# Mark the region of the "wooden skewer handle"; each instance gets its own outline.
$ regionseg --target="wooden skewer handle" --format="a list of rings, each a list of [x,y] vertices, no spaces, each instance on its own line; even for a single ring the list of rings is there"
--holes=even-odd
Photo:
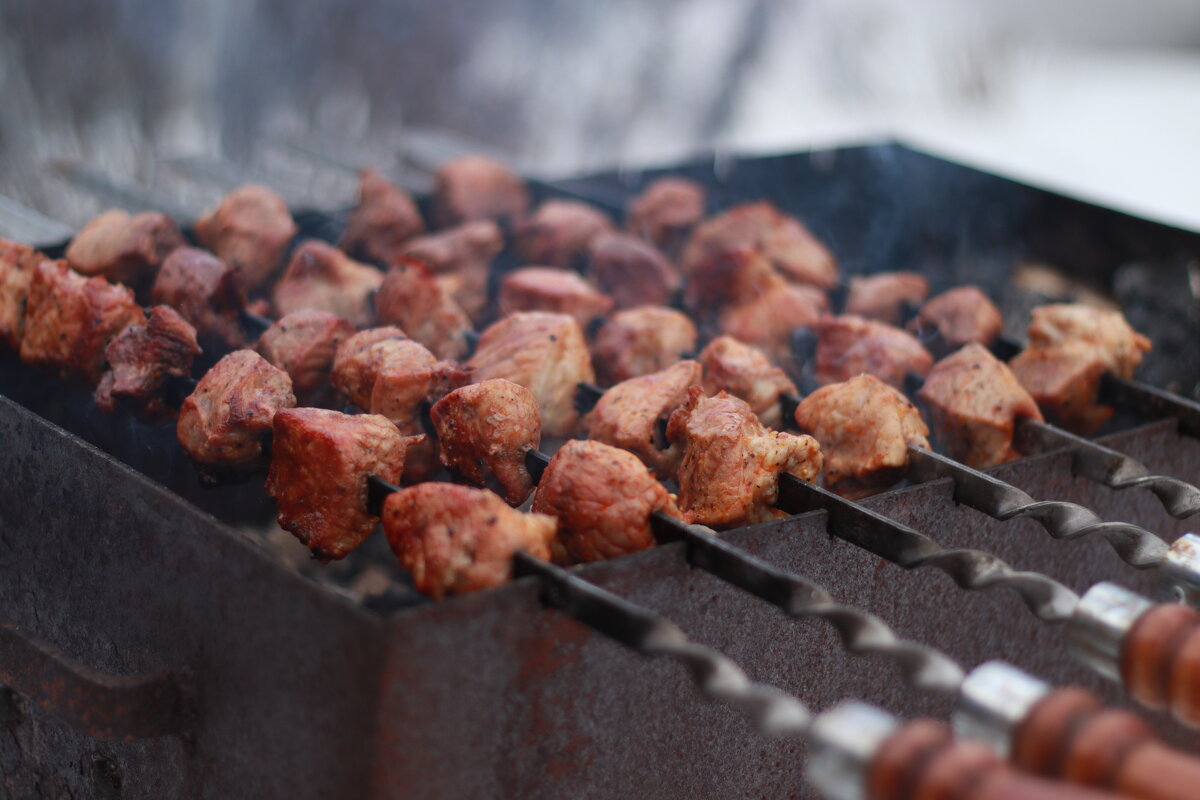
[[[1121,677],[1128,691],[1138,700],[1150,708],[1167,709],[1181,722],[1192,727],[1200,727],[1200,612],[1190,607],[1177,604],[1161,604],[1140,615],[1123,638],[1120,656]]]

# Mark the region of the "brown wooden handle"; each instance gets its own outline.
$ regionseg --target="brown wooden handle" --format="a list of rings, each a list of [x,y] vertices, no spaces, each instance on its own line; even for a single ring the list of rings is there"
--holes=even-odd
[[[1156,709],[1168,709],[1178,720],[1191,727],[1200,727],[1200,611],[1178,604],[1161,604],[1143,613],[1134,623],[1122,641],[1120,664],[1121,676],[1129,692],[1143,704]]]

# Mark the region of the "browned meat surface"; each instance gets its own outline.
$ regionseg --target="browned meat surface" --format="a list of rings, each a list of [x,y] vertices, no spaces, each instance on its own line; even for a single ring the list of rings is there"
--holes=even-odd
[[[598,235],[612,231],[612,221],[599,209],[578,201],[552,199],[544,202],[528,217],[518,225],[515,231],[515,249],[527,263],[567,268],[581,264],[592,242]]]
[[[94,395],[95,402],[103,411],[114,411],[120,402],[148,415],[158,415],[167,411],[165,392],[170,378],[190,376],[194,358],[201,353],[194,328],[177,312],[166,306],[155,306],[151,310],[146,323],[128,326],[108,344],[105,353],[109,368],[104,374]]]
[[[712,340],[698,356],[703,370],[703,386],[706,393],[713,394],[724,391],[747,402],[763,424],[771,428],[779,428],[783,424],[779,397],[786,392],[796,393],[796,387],[783,370],[772,365],[762,352],[728,336],[721,336]]]
[[[594,238],[589,248],[589,275],[599,289],[611,297],[618,308],[629,308],[644,305],[668,305],[682,282],[680,276],[667,258],[653,246],[631,235],[618,233],[602,233]]]
[[[936,438],[952,457],[972,467],[979,469],[1013,460],[1019,456],[1012,444],[1016,421],[1020,418],[1044,419],[1033,399],[1006,365],[999,361],[982,345],[972,344],[939,361],[930,372],[918,396],[928,413]]]
[[[468,335],[472,330],[471,320],[426,262],[405,255],[387,274],[374,300],[376,318],[380,324],[392,324],[400,326],[411,338],[427,347],[441,359],[457,359],[465,355],[468,349]]]
[[[697,265],[688,276],[683,293],[684,304],[698,319],[705,321],[716,318],[722,310],[750,303],[786,284],[785,279],[779,275],[764,256],[752,249],[741,248],[716,251]]]
[[[344,340],[336,349],[331,378],[332,385],[354,404],[364,409],[369,408],[374,385],[380,369],[390,353],[401,348],[407,337],[399,327],[385,326],[362,331]]]
[[[507,506],[501,498],[489,491],[447,483],[423,483],[390,495],[383,506],[383,524],[390,546],[401,564],[412,576],[417,590],[436,599],[502,585],[512,579],[512,557],[520,550],[540,559],[549,560],[557,525],[554,517],[517,511]]]
[[[372,413],[381,414],[393,422],[404,434],[421,434],[421,407],[424,402],[435,402],[448,392],[465,384],[470,374],[454,363],[438,361],[431,352],[414,340],[384,342],[382,349],[382,357],[378,363],[367,409]]]
[[[686,354],[694,351],[697,341],[697,330],[687,315],[673,309],[656,306],[643,306],[616,312],[597,331],[592,347],[593,362],[599,381],[606,386],[661,370],[675,363]]]
[[[807,481],[813,480],[822,470],[822,453],[816,440],[810,436],[771,431],[764,428],[747,403],[724,392],[706,398],[700,387],[691,387],[687,403],[672,413],[667,430],[668,441],[683,450],[678,472],[679,504],[687,521],[714,526],[738,526],[772,519],[783,514],[774,507],[778,494],[780,474],[785,472]]]
[[[111,209],[90,220],[75,236],[66,251],[65,257],[73,269],[87,276],[100,276],[115,282],[135,283],[142,278],[153,274],[172,251],[186,243],[176,224],[166,215],[156,212],[144,212],[134,215],[119,209]]]
[[[518,506],[528,498],[534,484],[524,462],[525,453],[540,446],[541,423],[536,399],[526,387],[501,379],[494,379],[453,390],[432,406],[431,415],[441,447],[441,463],[473,485],[490,488],[503,496],[510,505]]]
[[[970,343],[977,343],[987,346],[1002,332],[1003,319],[999,310],[981,290],[974,286],[964,286],[949,290],[930,299],[910,323],[908,327],[924,341],[935,342],[934,349],[940,352],[948,353]]]
[[[324,311],[309,309],[290,313],[272,324],[263,334],[254,348],[272,364],[288,373],[299,404],[306,406],[326,405],[332,400],[333,394],[330,381],[335,354],[340,344],[356,332],[350,323],[334,314]]]
[[[795,328],[815,326],[829,306],[824,292],[811,286],[786,284],[773,287],[759,296],[745,303],[725,310],[720,316],[720,325],[723,332],[747,344],[757,347],[777,363],[783,363],[792,357],[792,338]]]
[[[251,291],[269,280],[281,264],[296,233],[297,228],[283,198],[267,187],[248,183],[228,193],[216,208],[195,223],[196,238],[206,247],[235,268],[244,286]]]
[[[287,373],[275,367],[254,351],[242,349],[228,354],[219,361],[201,378],[192,394],[184,401],[177,425],[177,436],[182,446],[192,459],[200,464],[233,469],[258,466],[263,456],[263,443],[271,431],[273,418],[280,409],[294,407],[296,402]]]
[[[627,206],[627,227],[629,231],[661,248],[673,250],[683,242],[696,224],[703,218],[705,210],[705,190],[701,185],[691,180],[674,177],[664,177],[651,182]]]
[[[606,314],[613,308],[613,301],[575,273],[566,270],[546,267],[526,267],[512,272],[504,277],[501,284],[499,303],[502,313],[522,311],[544,311],[571,315],[582,326],[586,326],[595,318]]]
[[[425,261],[437,272],[438,280],[470,317],[478,323],[488,301],[488,277],[491,261],[503,248],[503,236],[498,226],[492,221],[475,221],[439,233],[415,238],[407,242],[405,254]]]
[[[593,382],[595,377],[583,332],[575,319],[567,315],[536,311],[514,313],[488,327],[482,334],[475,352],[466,365],[475,369],[474,380],[481,381],[496,378],[504,378],[524,386],[537,398],[544,437],[565,438],[574,434],[580,417],[573,401],[579,382]]]
[[[690,386],[701,384],[702,370],[698,361],[684,360],[659,372],[629,379],[608,389],[599,400],[588,418],[589,438],[633,453],[661,479],[674,478],[680,454],[678,448],[669,448],[660,423],[669,418],[670,414],[687,400]]]
[[[700,223],[695,229],[681,256],[680,263],[685,275],[689,276],[701,270],[705,261],[722,252],[733,249],[749,248],[763,255],[778,272],[793,282],[809,284],[825,289],[833,288],[838,282],[839,268],[833,255],[799,220],[781,213],[767,201],[735,206]]]
[[[433,213],[436,224],[441,228],[478,220],[506,220],[511,223],[523,218],[529,207],[529,195],[523,180],[499,163],[481,156],[466,156],[446,163],[437,171]]]
[[[384,418],[373,414],[349,415],[331,410],[311,408],[282,409],[274,415],[271,463],[265,487],[278,503],[277,522],[309,547],[315,557],[325,560],[341,559],[361,545],[379,521],[367,509],[367,479],[370,474],[395,484],[403,472],[409,440]]]
[[[543,473],[535,495],[533,510],[558,518],[560,551],[556,557],[569,563],[598,561],[645,549],[655,544],[650,525],[651,513],[661,511],[675,517],[681,516],[675,499],[633,454],[596,441],[571,440],[556,453]]]
[[[0,238],[0,341],[13,349],[19,348],[25,325],[25,309],[34,272],[38,264],[47,259],[44,255],[25,245]]]
[[[823,318],[817,325],[818,343],[815,358],[817,380],[822,384],[842,382],[860,374],[870,374],[894,387],[902,388],[906,374],[910,372],[923,376],[928,373],[933,363],[933,357],[912,335],[896,327],[850,315]]]
[[[358,204],[348,219],[339,246],[349,254],[389,266],[404,253],[406,243],[426,230],[417,205],[409,194],[389,181],[375,170],[367,169],[361,173]]]
[[[233,267],[204,250],[183,246],[174,251],[164,262],[156,277],[151,294],[154,303],[168,305],[175,309],[196,328],[200,344],[207,350],[223,350],[245,346],[245,337],[238,320],[240,311],[246,306],[246,295]]]
[[[308,240],[297,247],[283,275],[274,287],[272,299],[277,312],[281,315],[304,309],[317,309],[336,314],[358,327],[370,324],[372,316],[370,297],[383,284],[384,274],[373,267],[353,260],[337,248],[316,240]]]
[[[912,445],[928,449],[928,428],[914,405],[898,391],[871,375],[861,375],[844,382],[822,387],[804,399],[795,410],[795,421],[801,430],[813,436],[819,443],[825,459],[825,486],[838,494],[855,500],[891,486],[903,477],[908,467],[907,446]]]
[[[145,316],[140,305],[135,302],[132,291],[119,284],[111,284],[99,277],[86,278],[70,269],[64,261],[43,261],[34,270],[26,306],[24,334],[20,344],[20,358],[28,364],[53,366],[62,370],[81,373],[93,386],[99,382],[104,369],[105,351],[110,341],[130,325],[144,323]]]
[[[1034,309],[1028,335],[1030,349],[1044,349],[1071,342],[1082,344],[1093,350],[1108,371],[1122,378],[1131,378],[1145,355],[1152,347],[1150,340],[1133,329],[1120,312],[1093,308],[1077,304],[1051,304]]]
[[[925,300],[929,292],[929,282],[920,274],[909,272],[883,272],[870,275],[851,278],[845,308],[845,313],[893,325],[902,325],[905,307],[918,308]]]

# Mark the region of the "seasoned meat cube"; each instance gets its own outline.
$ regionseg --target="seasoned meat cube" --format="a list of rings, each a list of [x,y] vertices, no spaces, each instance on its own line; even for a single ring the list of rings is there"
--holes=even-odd
[[[135,283],[140,279],[154,273],[172,251],[186,243],[176,224],[166,215],[156,212],[144,212],[134,215],[119,209],[111,209],[90,220],[76,235],[66,250],[65,257],[72,268],[86,276],[99,276],[115,282]]]
[[[453,390],[432,406],[431,415],[441,447],[441,463],[473,485],[490,488],[503,496],[510,505],[518,506],[529,497],[533,484],[524,461],[525,452],[540,447],[541,426],[536,397],[524,387],[503,379],[494,379]]]
[[[543,473],[535,495],[533,510],[558,518],[561,552],[555,555],[569,563],[598,561],[646,549],[655,543],[650,524],[651,513],[661,511],[674,517],[681,516],[675,499],[633,454],[596,441],[573,440],[566,443],[553,457]]]
[[[53,366],[65,371],[80,372],[93,386],[100,380],[104,367],[105,351],[110,341],[130,325],[144,323],[145,316],[130,290],[119,284],[111,284],[99,277],[86,278],[70,269],[64,261],[43,261],[34,270],[26,306],[25,327],[20,346],[20,358],[27,363]]]
[[[784,393],[796,393],[796,387],[783,370],[772,365],[763,353],[728,336],[721,336],[712,340],[698,356],[703,369],[703,388],[709,394],[725,391],[747,402],[764,425],[771,428],[780,428],[783,420],[779,397]]]
[[[974,468],[980,469],[1013,460],[1018,457],[1012,443],[1017,418],[1044,419],[1033,399],[1006,365],[999,361],[982,345],[970,344],[938,362],[930,372],[918,396],[928,413],[937,439],[952,457]]]
[[[673,250],[683,242],[696,224],[703,218],[705,210],[705,190],[701,185],[691,180],[674,177],[664,177],[651,182],[627,206],[627,227],[629,231],[664,249]]]
[[[606,315],[613,307],[613,300],[598,291],[577,274],[561,269],[538,267],[528,267],[516,270],[504,277],[500,292],[500,309],[505,313],[520,311],[543,311],[568,314],[585,327],[595,318]]]
[[[288,374],[275,367],[254,351],[242,349],[228,354],[219,361],[201,378],[193,392],[183,403],[177,426],[178,439],[189,456],[198,463],[226,468],[245,468],[257,466],[261,462],[264,441],[271,431],[273,418],[280,409],[294,407],[296,402]]]
[[[573,401],[579,382],[594,382],[595,376],[582,331],[578,323],[568,315],[543,312],[518,312],[496,322],[485,330],[467,366],[475,368],[474,379],[479,382],[493,378],[504,378],[524,386],[537,398],[544,437],[565,438],[573,435],[580,417]]]
[[[944,353],[949,353],[969,343],[978,343],[988,347],[1003,329],[1003,319],[999,310],[981,290],[974,286],[964,286],[953,289],[931,298],[909,324],[909,329],[918,335],[922,341],[930,341],[935,350]]]
[[[195,233],[199,242],[235,268],[243,285],[251,291],[268,281],[279,267],[298,230],[283,198],[266,186],[246,184],[228,193],[218,206],[196,222]]]
[[[448,392],[466,383],[469,373],[452,362],[439,362],[431,352],[414,340],[388,341],[381,347],[376,344],[377,352],[382,349],[382,358],[378,361],[367,410],[388,417],[404,434],[421,434],[421,404],[435,402]]]
[[[695,229],[681,256],[680,263],[685,275],[689,276],[703,268],[704,262],[718,253],[732,249],[749,248],[763,255],[779,273],[794,282],[814,285],[823,289],[832,289],[838,283],[839,269],[834,256],[799,220],[781,213],[768,201],[735,206],[699,224]]]
[[[288,373],[299,403],[305,406],[323,405],[331,402],[333,393],[330,381],[335,354],[341,343],[355,334],[355,329],[349,322],[329,312],[311,309],[292,312],[273,323],[263,334],[254,348],[272,364]]]
[[[394,324],[400,326],[410,337],[424,345],[440,358],[457,359],[465,355],[469,347],[468,335],[472,330],[471,320],[425,262],[406,255],[387,274],[375,298],[376,319],[382,324]]]
[[[508,507],[501,498],[488,491],[447,483],[424,483],[389,495],[383,508],[383,525],[391,548],[403,567],[410,572],[418,590],[436,599],[502,585],[512,579],[512,557],[520,550],[542,560],[549,560],[557,525],[553,517],[535,513],[524,513]]]
[[[374,169],[365,169],[361,174],[358,205],[351,214],[339,245],[347,253],[385,265],[390,265],[405,252],[406,242],[423,233],[425,229],[417,205],[409,194],[386,179]]]
[[[594,238],[589,248],[589,275],[601,291],[611,296],[618,308],[629,308],[644,305],[668,305],[682,282],[680,276],[665,256],[653,246],[630,235],[618,233],[603,233]]]
[[[819,445],[813,437],[770,431],[764,428],[747,403],[724,392],[706,398],[701,387],[691,387],[687,403],[672,413],[667,430],[668,440],[683,450],[678,472],[679,504],[687,521],[714,526],[736,526],[773,519],[784,514],[773,507],[778,496],[779,474],[786,472],[809,482],[821,473],[823,460]]]
[[[146,324],[128,326],[108,344],[105,354],[110,369],[104,374],[94,395],[95,402],[103,411],[114,411],[119,400],[141,412],[155,416],[167,410],[165,395],[169,379],[190,376],[194,358],[201,353],[194,328],[177,312],[166,306],[155,306],[151,310]]]
[[[343,341],[336,349],[331,378],[332,385],[348,398],[350,402],[364,409],[369,408],[374,385],[380,369],[390,353],[403,347],[407,337],[399,327],[386,326],[361,331]]]
[[[297,247],[282,277],[275,285],[273,292],[273,303],[280,316],[304,309],[315,309],[331,312],[347,320],[355,326],[364,326],[370,323],[372,315],[370,297],[383,284],[384,274],[371,266],[354,261],[335,247],[316,240],[308,240]]]
[[[925,300],[929,292],[929,285],[925,276],[910,272],[883,272],[870,275],[851,278],[844,313],[898,326],[903,323],[905,307],[918,308]]]
[[[643,306],[616,312],[597,331],[592,348],[592,358],[597,375],[602,385],[611,385],[637,376],[659,371],[675,363],[685,354],[693,352],[697,342],[697,332],[689,317],[673,309],[655,306]]]
[[[164,262],[156,277],[151,294],[154,303],[168,305],[176,310],[196,328],[200,344],[205,350],[216,351],[240,348],[246,343],[245,336],[239,324],[239,314],[246,305],[246,294],[233,267],[204,250],[182,246],[175,250]]]
[[[433,213],[436,224],[441,228],[477,220],[503,220],[513,223],[525,216],[529,205],[529,195],[523,180],[499,163],[481,156],[467,156],[447,162],[437,171]]]
[[[780,287],[786,285],[786,281],[777,273],[766,258],[752,249],[742,248],[715,251],[688,275],[683,294],[684,305],[700,320],[705,321],[715,318],[724,309],[750,303]]]
[[[25,326],[25,310],[33,275],[39,263],[47,259],[44,255],[24,245],[0,238],[0,343],[4,343],[13,349],[19,349]]]
[[[488,301],[488,278],[491,261],[503,248],[503,237],[498,226],[492,221],[478,221],[464,224],[439,233],[412,239],[406,245],[406,254],[419,259],[430,265],[438,275],[438,280],[471,318],[478,323]]]
[[[680,454],[678,448],[668,448],[660,423],[669,418],[670,414],[687,400],[689,387],[702,383],[702,368],[698,361],[685,360],[659,372],[629,379],[608,389],[596,404],[588,419],[589,438],[633,453],[660,478],[674,478]]]
[[[823,318],[817,325],[818,343],[815,358],[817,380],[823,385],[847,380],[859,374],[870,374],[894,387],[902,388],[905,377],[910,372],[923,376],[928,373],[933,363],[931,354],[909,333],[889,325],[849,315]]]
[[[409,440],[384,418],[373,414],[349,415],[328,409],[284,408],[274,415],[271,463],[265,487],[278,503],[277,522],[310,548],[314,556],[322,560],[341,559],[361,545],[379,521],[367,509],[367,479],[370,474],[390,482],[397,482],[404,468]]]
[[[603,212],[583,202],[551,199],[544,202],[527,218],[518,225],[515,231],[515,249],[527,263],[567,268],[580,265],[592,242],[599,234],[612,232],[612,222]]]
[[[1087,345],[1104,364],[1106,370],[1122,378],[1130,379],[1152,345],[1149,339],[1133,330],[1120,312],[1098,309],[1076,304],[1051,304],[1034,309],[1028,335],[1030,349],[1043,349],[1070,342]]]
[[[814,326],[829,307],[823,291],[810,286],[796,285],[780,285],[769,289],[753,300],[725,310],[720,316],[720,325],[723,332],[745,343],[759,348],[777,363],[783,363],[792,357],[792,336],[795,328]]]
[[[800,429],[816,438],[825,457],[825,485],[837,494],[854,499],[867,496],[892,485],[903,477],[908,467],[907,446],[912,445],[927,449],[929,430],[915,406],[896,390],[871,375],[861,375],[844,382],[822,387],[803,400],[796,409],[795,420]]]

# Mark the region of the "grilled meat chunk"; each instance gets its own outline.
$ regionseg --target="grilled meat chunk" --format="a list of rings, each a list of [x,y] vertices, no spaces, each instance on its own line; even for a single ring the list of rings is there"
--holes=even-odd
[[[298,230],[283,198],[266,186],[246,184],[228,193],[218,206],[196,222],[195,229],[197,240],[235,268],[244,287],[252,291],[267,282],[279,267]]]
[[[536,311],[515,313],[496,322],[483,332],[475,352],[466,365],[475,369],[475,381],[504,378],[524,386],[537,398],[544,437],[565,438],[574,434],[580,418],[573,399],[579,382],[594,382],[595,376],[582,331],[575,319],[567,315]]]
[[[844,382],[822,387],[805,398],[796,409],[795,420],[800,429],[817,439],[825,458],[824,478],[826,487],[838,494],[853,499],[862,498],[892,485],[903,477],[908,467],[907,446],[912,445],[928,449],[928,428],[914,405],[895,389],[871,375],[861,375]]]
[[[701,185],[691,180],[674,177],[665,177],[653,181],[646,186],[641,193],[631,200],[627,208],[627,227],[629,231],[665,250],[672,251],[681,245],[694,227],[703,218],[705,210],[705,190]]]
[[[467,156],[447,162],[437,171],[433,213],[436,224],[441,228],[478,220],[502,220],[513,224],[524,217],[529,208],[529,195],[523,180],[499,163],[482,156]]]
[[[1093,308],[1077,304],[1050,304],[1034,309],[1028,332],[1030,349],[1045,349],[1069,342],[1076,342],[1087,345],[1104,364],[1106,370],[1122,378],[1130,379],[1152,345],[1148,338],[1136,332],[1119,312]]]
[[[151,310],[146,323],[128,326],[108,344],[105,353],[109,368],[102,377],[94,395],[95,403],[106,412],[114,411],[119,401],[146,415],[159,415],[167,410],[166,393],[169,379],[190,376],[194,358],[202,352],[197,342],[195,329],[177,312],[167,306],[155,306]]]
[[[492,221],[475,221],[435,234],[418,237],[407,242],[405,253],[430,265],[438,276],[438,280],[473,321],[479,322],[488,300],[488,278],[491,260],[503,249],[503,236],[498,226]]]
[[[512,557],[520,550],[542,560],[549,560],[557,525],[553,517],[536,513],[524,513],[508,507],[501,498],[488,491],[447,483],[424,483],[389,495],[383,508],[383,526],[392,550],[403,567],[409,571],[418,590],[436,599],[502,585],[512,579]]]
[[[401,349],[407,337],[399,327],[385,326],[361,331],[344,340],[336,349],[331,378],[332,385],[354,404],[364,409],[369,408],[376,379],[383,364],[391,353]]]
[[[653,246],[631,235],[619,233],[603,233],[594,237],[589,248],[589,275],[601,291],[609,295],[618,308],[629,308],[644,305],[668,305],[681,284],[681,277],[667,258]]]
[[[374,529],[379,520],[367,508],[367,477],[373,475],[393,483],[398,481],[404,469],[407,449],[411,442],[383,417],[371,414],[351,415],[332,410],[311,408],[280,409],[274,416],[271,462],[265,488],[276,499],[278,523],[310,548],[314,556],[322,560],[341,559],[358,547]]]
[[[687,315],[673,309],[656,306],[642,306],[615,312],[597,331],[592,347],[593,363],[601,385],[610,385],[661,370],[675,363],[685,354],[693,352],[697,342],[697,330]]]
[[[176,224],[166,215],[156,212],[144,212],[134,215],[119,209],[111,209],[90,220],[75,236],[66,251],[65,256],[71,267],[84,275],[103,277],[111,281],[132,284],[154,273],[173,250],[186,244]]]
[[[1013,435],[1018,418],[1044,419],[1037,405],[1010,369],[981,345],[971,344],[938,362],[929,373],[918,397],[928,413],[936,438],[952,457],[976,469],[980,469],[1013,460],[1019,455],[1013,447]]]
[[[275,367],[254,351],[243,349],[228,354],[219,361],[201,378],[193,392],[183,403],[177,425],[177,436],[185,451],[199,464],[232,469],[251,468],[260,465],[263,455],[263,442],[271,431],[273,418],[280,409],[294,407],[296,402],[287,373]]]
[[[720,327],[723,332],[745,343],[759,348],[777,363],[786,363],[792,356],[792,334],[796,328],[814,326],[828,309],[828,302],[824,293],[812,286],[784,284],[772,287],[761,295],[745,303],[725,310],[720,316]]]
[[[901,325],[904,321],[905,306],[916,309],[925,301],[929,292],[929,284],[925,277],[916,273],[902,272],[884,272],[851,278],[845,306],[845,313],[893,325]]]
[[[606,315],[613,307],[612,299],[601,293],[576,273],[561,269],[542,267],[527,267],[511,272],[503,278],[500,291],[500,310],[505,313],[520,311],[541,311],[568,314],[585,327],[595,318]]]
[[[581,201],[552,199],[545,201],[517,226],[514,233],[516,251],[527,263],[565,268],[580,266],[592,242],[599,234],[612,232],[612,222],[602,211]]]
[[[164,262],[156,277],[151,293],[154,303],[171,306],[196,328],[200,344],[207,351],[221,351],[240,348],[246,343],[245,336],[239,324],[239,315],[247,303],[246,293],[233,267],[206,251],[188,247],[182,247],[175,250]]]
[[[413,339],[428,348],[441,359],[455,359],[463,357],[469,348],[468,335],[472,330],[471,320],[444,285],[437,280],[437,276],[427,263],[409,256],[402,256],[385,277],[375,298],[375,312],[378,323],[399,325]]]
[[[40,262],[47,260],[44,255],[25,245],[0,238],[0,342],[18,350],[24,331],[26,305],[34,272]]]
[[[786,280],[780,276],[763,255],[752,249],[742,247],[715,251],[695,266],[688,275],[683,294],[683,302],[696,318],[705,322],[717,318],[721,311],[750,303],[786,284]]]
[[[969,343],[978,343],[988,347],[1003,329],[1003,319],[1000,311],[981,290],[972,285],[955,288],[931,298],[909,324],[909,329],[918,335],[922,342],[930,342],[930,347],[937,352],[947,354]]]
[[[130,325],[143,323],[146,317],[130,290],[119,284],[111,284],[101,277],[86,278],[70,269],[65,261],[43,261],[34,269],[25,310],[25,326],[20,346],[20,358],[28,364],[45,365],[80,373],[93,385],[99,382],[104,369],[105,351],[110,341]]]
[[[305,309],[317,309],[336,314],[357,327],[368,325],[372,317],[370,297],[383,284],[384,276],[380,271],[368,265],[355,261],[336,248],[318,240],[307,240],[297,247],[283,275],[274,287],[272,300],[277,312],[282,315]]]
[[[385,265],[391,265],[403,254],[408,241],[424,232],[424,224],[417,206],[409,194],[371,168],[361,172],[358,204],[348,219],[339,247],[349,254]]]
[[[681,516],[675,499],[633,454],[596,441],[573,440],[566,443],[553,457],[543,473],[535,495],[533,511],[554,516],[558,521],[560,550],[555,559],[569,563],[598,561],[646,549],[655,543],[649,520],[652,512],[661,511],[675,517]]]
[[[667,427],[667,440],[683,449],[678,471],[679,503],[686,521],[714,526],[738,526],[772,519],[784,514],[773,507],[778,496],[779,474],[786,472],[809,482],[821,473],[823,461],[819,445],[813,437],[770,431],[764,428],[747,403],[724,392],[706,398],[701,387],[691,387],[687,402],[672,414]]]
[[[393,422],[405,434],[418,434],[422,432],[421,419],[421,404],[436,402],[446,393],[465,384],[470,373],[452,362],[438,361],[431,352],[414,340],[386,342],[382,350],[383,356],[377,364],[368,407],[369,412],[383,415]]]
[[[333,395],[330,381],[335,354],[341,343],[355,334],[355,329],[349,322],[327,311],[308,309],[290,313],[273,323],[263,334],[254,348],[272,364],[288,373],[299,404],[306,406],[328,405]]]
[[[666,421],[674,410],[687,401],[689,387],[702,383],[702,368],[698,361],[684,360],[658,372],[629,379],[610,388],[599,400],[588,418],[589,438],[633,453],[661,479],[674,478],[680,454],[678,448],[668,448],[661,423]]]
[[[432,406],[431,415],[441,448],[441,463],[473,485],[492,489],[503,496],[510,505],[518,506],[528,498],[534,484],[524,461],[525,452],[540,447],[541,425],[536,398],[527,388],[503,379],[493,379],[460,388],[450,392]]]
[[[783,420],[779,397],[786,392],[796,393],[796,387],[783,370],[772,365],[762,352],[728,336],[721,336],[712,340],[698,356],[703,370],[703,387],[705,392],[711,394],[724,391],[747,402],[763,424],[771,428],[780,428]]]
[[[933,357],[913,336],[899,328],[854,316],[824,317],[817,325],[818,340],[815,361],[817,379],[822,385],[845,381],[859,374],[870,374],[897,388],[902,388],[905,377],[909,372],[924,376],[928,373],[933,363]]]

